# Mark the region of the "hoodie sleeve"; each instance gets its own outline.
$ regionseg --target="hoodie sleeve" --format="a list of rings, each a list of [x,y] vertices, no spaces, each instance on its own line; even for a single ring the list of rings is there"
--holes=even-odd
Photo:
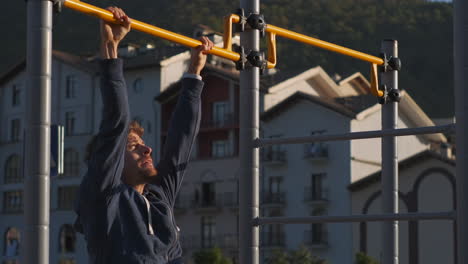
[[[169,124],[168,134],[163,151],[162,156],[157,168],[161,177],[159,181],[171,205],[173,206],[185,172],[191,153],[192,147],[199,130],[201,114],[201,94],[204,83],[198,79],[192,78],[182,78],[182,89],[177,103]]]
[[[123,63],[121,59],[110,59],[101,61],[101,69],[102,75],[100,88],[103,106],[102,119],[100,125],[99,131],[93,143],[91,154],[88,163],[88,170],[87,177],[89,191],[93,191],[97,194],[107,195],[115,187],[121,183],[121,176],[124,164],[124,156],[127,140],[130,117],[126,85],[123,75]]]

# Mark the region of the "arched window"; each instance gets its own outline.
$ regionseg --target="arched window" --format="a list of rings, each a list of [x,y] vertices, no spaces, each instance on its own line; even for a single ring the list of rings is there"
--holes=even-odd
[[[20,158],[18,155],[14,154],[14,155],[9,156],[5,164],[5,183],[14,183],[21,182],[22,180],[21,166],[20,162]]]
[[[66,224],[61,227],[59,237],[59,252],[62,253],[73,253],[75,252],[76,244],[76,235],[74,230],[72,226],[68,224]]]
[[[78,152],[73,149],[66,149],[64,153],[64,177],[75,177],[79,176],[80,165],[79,162],[79,156]]]
[[[7,259],[8,260],[13,260],[17,257],[19,256],[20,242],[20,233],[18,229],[13,227],[9,227],[5,233],[4,255]]]

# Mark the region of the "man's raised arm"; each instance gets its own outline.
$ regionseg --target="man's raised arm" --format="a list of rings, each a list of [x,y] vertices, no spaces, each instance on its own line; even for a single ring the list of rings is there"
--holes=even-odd
[[[201,115],[201,94],[203,86],[200,75],[201,71],[205,65],[207,55],[205,53],[213,48],[213,43],[206,37],[201,37],[202,45],[192,50],[191,62],[188,71],[182,79],[182,87],[179,98],[169,124],[168,135],[165,144],[161,160],[158,167],[160,183],[173,206],[175,198],[180,187],[186,167],[190,157],[192,147],[199,130]]]
[[[110,7],[108,9],[121,24],[114,24],[101,21],[101,55],[102,59],[101,63],[101,94],[103,105],[103,109],[102,118],[98,134],[91,144],[91,151],[88,163],[88,173],[87,175],[91,188],[96,188],[97,192],[105,195],[111,188],[117,186],[121,181],[121,175],[130,119],[127,91],[125,81],[123,75],[123,61],[117,57],[118,46],[120,42],[130,30],[131,26],[130,20],[120,8]]]

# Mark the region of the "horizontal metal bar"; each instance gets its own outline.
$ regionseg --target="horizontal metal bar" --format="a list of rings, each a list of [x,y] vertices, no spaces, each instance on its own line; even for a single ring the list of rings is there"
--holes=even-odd
[[[440,133],[451,132],[455,131],[455,124],[451,124],[447,125],[426,127],[412,128],[384,130],[379,130],[360,132],[355,132],[342,134],[320,135],[310,136],[306,137],[288,138],[280,139],[282,138],[272,139],[257,139],[255,142],[255,147],[262,147],[270,145],[283,144],[298,144],[318,142],[329,141],[333,141],[354,140],[359,139],[378,138],[386,136],[406,136],[410,135],[431,134]]]
[[[256,226],[268,224],[298,224],[321,223],[333,223],[356,222],[367,222],[390,221],[404,221],[427,220],[455,220],[456,214],[455,210],[450,212],[422,213],[412,213],[392,214],[370,215],[361,215],[339,216],[321,216],[299,217],[262,217],[254,219],[253,225]]]
[[[202,43],[198,40],[181,35],[137,20],[132,19],[132,29],[158,37],[189,47],[193,48],[201,45]],[[64,0],[64,6],[70,9],[108,21],[108,22],[117,23],[114,19],[112,14],[110,11],[76,0]],[[217,47],[213,47],[208,53],[222,57],[226,58],[233,61],[240,61],[240,54],[235,52]]]

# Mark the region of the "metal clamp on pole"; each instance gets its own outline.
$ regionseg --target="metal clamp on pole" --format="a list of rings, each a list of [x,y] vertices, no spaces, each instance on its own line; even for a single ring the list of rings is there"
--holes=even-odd
[[[250,14],[248,18],[247,19],[247,23],[250,27],[252,29],[256,29],[260,31],[260,36],[263,38],[265,35],[266,25],[265,20],[263,15],[259,14]]]
[[[394,71],[399,71],[401,70],[401,66],[402,64],[400,58],[396,57],[388,56],[387,54],[383,53],[382,52],[381,56],[384,62],[381,66],[381,72],[384,73]],[[401,96],[399,90],[394,88],[395,87],[387,87],[386,85],[382,84],[380,88],[380,90],[384,91],[384,96],[378,99],[380,104],[384,104],[389,101],[394,102],[400,102]]]
[[[50,0],[53,4],[53,9],[55,13],[60,13],[62,10],[63,5],[65,0]]]
[[[264,58],[264,53],[260,51],[250,51],[250,52],[247,56],[247,60],[251,66],[260,68],[260,74],[263,74],[263,72],[267,67],[267,62]]]

